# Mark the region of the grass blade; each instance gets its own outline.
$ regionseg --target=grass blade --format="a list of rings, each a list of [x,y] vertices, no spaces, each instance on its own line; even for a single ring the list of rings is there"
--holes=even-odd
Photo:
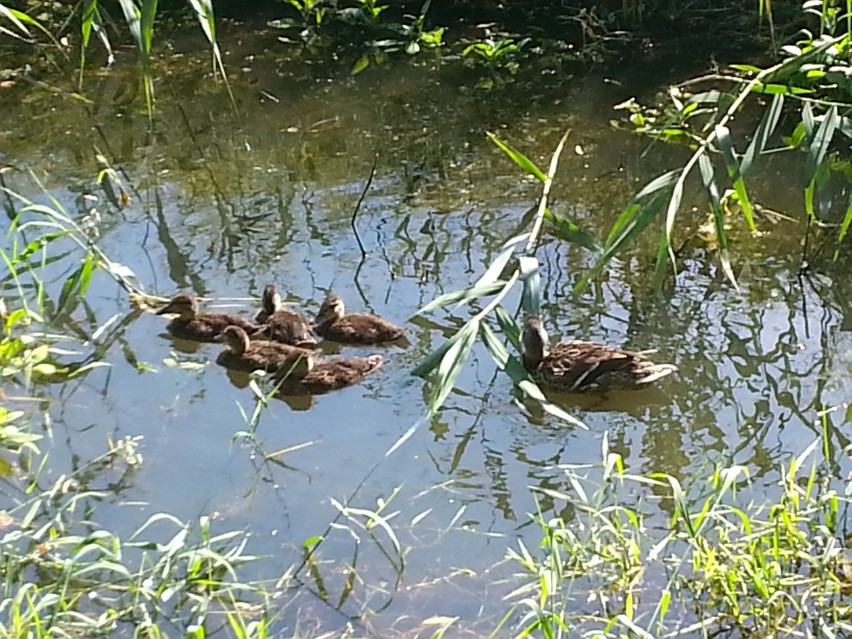
[[[805,173],[808,183],[813,182],[816,176],[818,168],[822,165],[824,159],[833,138],[834,133],[840,121],[836,106],[832,106],[825,114],[811,141]]]
[[[740,164],[741,173],[746,174],[751,167],[756,156],[760,155],[766,148],[769,139],[773,134],[780,118],[783,109],[784,99],[784,94],[778,94],[773,97],[771,105],[766,111],[757,128]]]
[[[737,160],[730,131],[727,127],[718,125],[715,128],[716,135],[728,173],[738,197],[740,205],[746,218],[750,231],[756,231],[752,208],[746,187],[739,164]]]
[[[480,334],[485,345],[494,360],[496,365],[508,375],[513,382],[517,386],[529,397],[537,401],[546,412],[572,425],[588,430],[587,426],[582,422],[569,414],[559,407],[549,402],[518,359],[510,355],[506,349],[487,324],[483,323],[480,326]]]
[[[622,234],[611,244],[607,245],[603,254],[574,287],[574,292],[578,292],[584,289],[603,269],[613,258],[625,246],[653,220],[660,214],[669,195],[666,191],[660,191],[655,197],[645,204],[634,203],[623,212],[621,217],[629,220],[622,230]]]
[[[497,279],[502,273],[506,265],[519,247],[523,244],[528,241],[529,233],[525,233],[512,238],[505,242],[500,252],[494,259],[485,272],[473,285],[474,288],[488,285],[498,281]]]
[[[415,315],[421,315],[433,310],[444,307],[450,304],[497,293],[507,284],[499,279],[491,283],[479,286],[475,285],[462,289],[441,295],[430,302],[416,312]]]
[[[487,132],[488,138],[505,153],[521,168],[535,177],[542,182],[546,182],[547,177],[542,170],[524,155],[509,145],[500,140],[494,133]]]
[[[735,288],[739,289],[731,267],[728,252],[728,243],[724,224],[725,220],[718,189],[715,180],[714,171],[712,163],[706,155],[702,155],[699,159],[699,166],[704,185],[708,192],[708,198],[714,218],[720,260],[723,271]]]
[[[566,218],[553,212],[549,209],[545,209],[545,219],[550,223],[552,231],[561,238],[593,251],[598,251],[602,249],[602,245],[597,239],[581,230],[578,226]]]
[[[480,322],[475,317],[461,329],[458,334],[459,338],[453,342],[442,358],[437,371],[437,384],[430,403],[430,411],[435,412],[443,403],[451,391],[465,361],[475,342]]]

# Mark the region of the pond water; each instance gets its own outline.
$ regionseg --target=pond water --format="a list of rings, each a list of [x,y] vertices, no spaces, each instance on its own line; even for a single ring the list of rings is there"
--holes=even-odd
[[[544,166],[564,129],[573,129],[553,187],[552,208],[602,239],[633,192],[655,175],[678,166],[685,152],[612,129],[613,105],[629,97],[627,80],[651,92],[670,77],[596,75],[524,77],[499,91],[479,91],[457,71],[401,65],[370,70],[351,79],[343,69],[328,72],[285,59],[273,33],[225,40],[237,116],[223,87],[209,76],[209,58],[197,42],[160,65],[155,133],[148,134],[142,97],[121,105],[131,61],[111,71],[92,71],[86,87],[97,107],[24,85],[0,90],[0,109],[15,126],[0,132],[0,149],[17,169],[3,175],[8,188],[44,201],[26,171],[31,169],[72,215],[83,216],[98,195],[96,153],[103,153],[134,188],[130,205],[118,212],[102,199],[97,205],[102,250],[133,270],[148,291],[166,296],[185,289],[213,299],[211,306],[253,313],[264,284],[275,281],[288,302],[312,315],[328,290],[340,294],[352,310],[370,310],[409,328],[410,348],[345,348],[347,354],[383,353],[385,366],[359,386],[310,400],[270,403],[251,440],[234,434],[248,429],[240,408],[251,414],[254,398],[243,380],[215,366],[216,344],[189,349],[164,337],[164,320],[151,314],[131,314],[125,293],[102,274],[68,323],[85,336],[119,313],[105,341],[105,367],[71,383],[32,389],[51,401],[49,479],[104,451],[107,440],[142,434],[142,466],[108,486],[113,498],[99,505],[98,523],[128,535],[157,511],[188,520],[213,514],[217,530],[248,529],[252,552],[268,556],[253,567],[255,577],[273,580],[304,559],[303,541],[328,531],[328,536],[280,600],[279,632],[339,632],[352,625],[361,634],[412,636],[429,616],[458,617],[453,633],[482,636],[498,625],[520,569],[504,557],[520,538],[533,549],[541,534],[529,521],[537,506],[531,487],[571,491],[562,465],[599,463],[604,439],[634,472],[666,472],[689,487],[717,463],[747,465],[758,496],[778,482],[778,468],[821,433],[818,411],[849,401],[852,390],[852,288],[848,256],[831,262],[831,245],[813,259],[807,277],[799,277],[804,219],[797,157],[777,156],[754,177],[755,201],[785,215],[760,214],[761,234],[751,237],[741,219],[732,219],[732,257],[740,291],[723,279],[712,246],[693,239],[681,250],[677,280],[662,297],[651,293],[657,236],[648,233],[581,295],[571,291],[596,256],[547,234],[537,254],[542,266],[543,313],[553,339],[586,338],[639,349],[659,349],[658,360],[675,363],[680,371],[653,391],[563,400],[564,407],[590,427],[583,431],[511,399],[511,384],[478,344],[441,412],[425,418],[431,383],[410,375],[415,365],[464,322],[468,308],[409,321],[420,307],[442,293],[465,287],[482,274],[505,240],[519,233],[541,190],[485,138],[491,130]],[[385,511],[406,559],[401,567],[390,537],[380,526],[367,532],[339,515],[333,501],[371,510],[390,498]],[[696,194],[682,213],[683,241],[706,219],[706,207]],[[376,157],[376,176],[356,218],[368,256],[363,258],[349,222]],[[831,445],[839,449],[849,444],[843,411],[827,416]],[[55,294],[74,261],[51,265]],[[545,514],[571,516],[545,497],[539,500]],[[414,433],[389,455],[385,454],[411,428]],[[650,518],[669,516],[662,505]]]

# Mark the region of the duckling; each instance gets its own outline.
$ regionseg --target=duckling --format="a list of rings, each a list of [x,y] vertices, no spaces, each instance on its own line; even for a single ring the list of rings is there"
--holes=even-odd
[[[379,353],[367,357],[341,358],[319,361],[312,355],[307,358],[307,373],[303,375],[295,374],[288,374],[282,369],[277,375],[277,380],[280,384],[279,393],[284,396],[321,394],[340,389],[359,383],[382,366],[383,358]]]
[[[269,284],[263,289],[262,302],[262,308],[255,317],[255,321],[265,326],[264,336],[272,340],[286,344],[303,347],[315,346],[317,342],[312,332],[309,322],[299,313],[288,309],[282,308],[281,299],[273,284]]]
[[[324,301],[316,318],[314,324],[315,333],[328,340],[344,343],[359,344],[372,344],[397,340],[404,337],[405,333],[403,329],[376,315],[363,313],[354,313],[346,314],[343,300],[335,295],[330,295]]]
[[[646,358],[647,354],[654,351],[636,352],[626,351],[587,341],[570,341],[561,343],[548,350],[549,337],[539,317],[529,316],[525,318],[522,338],[524,366],[535,380],[545,386],[558,390],[574,392],[616,389],[640,388],[657,381],[677,370],[676,366],[669,364],[656,364]]]
[[[217,364],[229,369],[250,372],[256,370],[261,370],[291,375],[298,377],[306,375],[310,369],[309,360],[314,353],[313,351],[270,341],[250,341],[247,332],[240,326],[229,326],[223,330],[219,341],[224,343],[225,347],[217,358]]]
[[[251,336],[262,329],[247,318],[234,314],[210,312],[200,313],[196,296],[186,293],[181,293],[174,296],[168,304],[157,311],[156,315],[177,314],[176,318],[172,319],[167,326],[167,330],[177,338],[205,342],[215,342],[224,330],[229,326],[238,326]]]

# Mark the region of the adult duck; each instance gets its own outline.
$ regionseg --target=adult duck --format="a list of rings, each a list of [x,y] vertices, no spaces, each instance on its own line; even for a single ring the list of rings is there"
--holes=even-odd
[[[558,344],[550,350],[548,335],[539,317],[529,315],[524,321],[522,338],[524,366],[534,380],[543,386],[563,391],[572,392],[618,389],[638,389],[658,381],[677,370],[676,366],[669,364],[656,364],[645,356],[653,351],[636,352],[623,350],[587,341],[569,341]]]

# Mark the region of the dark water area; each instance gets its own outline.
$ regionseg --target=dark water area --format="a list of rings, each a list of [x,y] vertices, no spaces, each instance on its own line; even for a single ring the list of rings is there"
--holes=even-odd
[[[209,56],[197,42],[174,42],[172,55],[157,64],[157,117],[149,134],[142,95],[131,92],[135,76],[129,58],[110,70],[91,69],[83,91],[93,105],[23,84],[0,90],[0,108],[11,125],[0,129],[0,150],[14,169],[2,174],[7,187],[37,201],[47,201],[33,174],[77,221],[89,215],[105,254],[133,271],[147,292],[168,296],[184,289],[213,299],[209,307],[254,314],[263,285],[275,281],[288,303],[312,316],[331,289],[353,310],[373,311],[409,329],[410,348],[346,347],[345,354],[383,353],[386,365],[363,384],[317,398],[269,403],[251,439],[239,436],[254,405],[246,379],[216,367],[217,345],[188,346],[164,337],[164,321],[150,313],[131,313],[126,294],[104,275],[96,275],[87,303],[67,320],[85,340],[114,316],[103,358],[110,365],[65,385],[42,385],[29,390],[51,401],[50,478],[103,451],[107,440],[141,435],[142,466],[116,482],[98,512],[100,525],[128,534],[158,511],[189,520],[210,514],[216,528],[250,530],[252,552],[267,557],[251,569],[271,582],[304,558],[303,542],[332,528],[313,560],[282,599],[278,631],[341,632],[350,625],[372,636],[414,636],[431,616],[456,617],[454,636],[483,636],[497,626],[518,583],[506,552],[520,541],[535,549],[541,535],[528,516],[538,508],[531,488],[571,492],[565,466],[599,463],[604,442],[635,473],[666,472],[696,491],[715,465],[741,464],[749,468],[755,497],[775,491],[780,466],[805,449],[823,430],[821,410],[846,404],[852,394],[852,265],[847,254],[831,260],[832,244],[813,258],[807,276],[800,276],[805,218],[798,179],[801,157],[774,155],[754,177],[752,198],[763,206],[754,236],[739,217],[731,217],[731,255],[740,290],[724,280],[712,242],[696,233],[710,214],[697,190],[687,192],[678,223],[679,273],[662,297],[651,292],[658,236],[648,231],[582,294],[571,292],[596,257],[547,233],[540,248],[544,319],[554,339],[588,339],[636,349],[659,349],[658,360],[676,364],[680,371],[651,392],[553,398],[590,427],[581,431],[511,397],[512,385],[478,344],[443,409],[429,419],[426,404],[433,382],[412,376],[411,369],[467,319],[467,308],[409,321],[419,308],[441,294],[467,286],[482,274],[507,239],[521,232],[541,190],[485,138],[491,130],[544,167],[564,130],[573,130],[552,189],[551,208],[602,239],[633,193],[655,176],[680,165],[687,152],[613,129],[614,105],[630,97],[617,74],[524,76],[495,92],[474,90],[463,73],[435,65],[375,68],[357,76],[302,63],[266,33],[227,39],[224,44],[236,115],[223,85],[211,77]],[[96,184],[101,153],[132,188],[130,206],[116,211]],[[335,502],[375,511],[387,500],[382,511],[405,553],[404,568],[393,561],[393,539],[381,525],[365,529],[362,516],[341,514]],[[826,414],[829,446],[837,452],[849,444],[845,409]],[[377,175],[356,216],[368,257],[363,258],[349,223],[374,162]],[[76,263],[74,255],[45,267],[54,296]],[[668,519],[670,503],[643,503],[651,527]],[[669,79],[651,74],[629,79],[651,95]],[[540,492],[538,506],[546,516],[573,516]],[[12,298],[16,283],[5,277],[0,294]],[[519,300],[511,295],[504,308],[516,310]]]

